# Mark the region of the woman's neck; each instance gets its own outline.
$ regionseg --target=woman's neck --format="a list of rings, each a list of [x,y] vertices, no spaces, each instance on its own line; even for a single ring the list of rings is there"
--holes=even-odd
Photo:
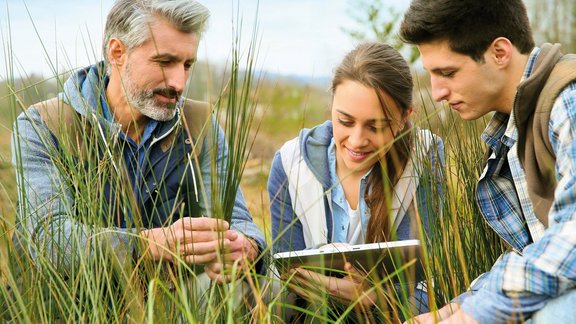
[[[339,167],[337,162],[336,167],[336,173],[344,192],[344,194],[350,208],[354,210],[358,208],[360,184],[363,175],[358,172],[351,171],[343,167]]]

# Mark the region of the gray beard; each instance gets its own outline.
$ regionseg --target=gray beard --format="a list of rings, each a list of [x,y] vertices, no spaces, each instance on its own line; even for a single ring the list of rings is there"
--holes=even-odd
[[[147,117],[157,121],[167,121],[173,119],[176,113],[176,104],[169,104],[158,102],[154,97],[153,89],[142,90],[138,89],[136,85],[130,80],[130,69],[128,66],[125,73],[126,77],[123,80],[125,95],[128,102],[131,106]]]
[[[139,91],[135,89],[132,89],[126,84],[126,96],[130,105],[146,116],[157,121],[167,121],[173,119],[176,113],[176,104],[169,104],[161,103],[155,100],[152,90],[147,90]]]

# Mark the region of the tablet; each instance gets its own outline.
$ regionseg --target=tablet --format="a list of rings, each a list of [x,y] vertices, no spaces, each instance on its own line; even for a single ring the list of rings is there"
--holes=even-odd
[[[284,252],[273,254],[274,262],[280,274],[292,268],[300,267],[334,276],[341,276],[345,262],[349,262],[357,268],[371,275],[375,275],[380,278],[396,278],[403,277],[402,281],[409,277],[410,281],[418,281],[423,280],[423,273],[420,258],[420,240],[404,240],[398,241],[353,245],[346,245],[326,248]]]

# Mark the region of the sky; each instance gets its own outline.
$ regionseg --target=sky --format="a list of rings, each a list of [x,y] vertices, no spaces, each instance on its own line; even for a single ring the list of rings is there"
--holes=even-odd
[[[252,33],[257,9],[258,13],[258,32],[260,44],[257,67],[268,73],[320,78],[330,76],[333,68],[356,43],[342,28],[355,29],[360,27],[349,14],[358,0],[260,0],[237,0],[200,0],[212,12],[208,30],[201,41],[197,59],[223,65],[230,56],[234,23],[234,12],[239,14],[243,22],[242,36],[247,40]],[[70,68],[88,65],[101,59],[101,39],[107,13],[113,4],[113,0],[3,0],[0,9],[0,41],[2,45],[0,56],[0,79],[12,74],[17,76],[34,73],[46,76],[54,75],[54,70],[61,72]],[[397,4],[400,9],[407,7],[407,0],[391,0],[384,2]],[[8,72],[8,67],[13,67],[13,72]]]

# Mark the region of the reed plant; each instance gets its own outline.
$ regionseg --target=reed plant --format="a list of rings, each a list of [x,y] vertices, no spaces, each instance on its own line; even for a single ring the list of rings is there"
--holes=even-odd
[[[245,307],[244,294],[235,292],[246,281],[257,292],[257,279],[252,280],[253,272],[235,274],[236,268],[230,269],[235,279],[230,285],[200,287],[196,280],[203,267],[191,266],[174,254],[172,264],[151,261],[140,256],[138,250],[146,247],[138,236],[143,224],[124,164],[123,147],[110,132],[103,131],[96,120],[74,116],[73,126],[63,123],[56,132],[63,135],[56,147],[52,134],[39,125],[31,125],[41,143],[26,143],[16,123],[14,129],[14,166],[19,184],[18,227],[5,219],[1,221],[10,228],[2,236],[7,266],[2,268],[2,289],[0,295],[0,315],[3,319],[19,322],[196,322],[229,322],[250,318],[250,310]],[[246,51],[240,48],[242,27],[239,23],[231,58],[220,89],[213,100],[213,114],[221,120],[228,146],[228,153],[225,164],[220,163],[222,156],[213,155],[211,185],[202,195],[210,198],[210,215],[230,221],[235,197],[250,148],[250,135],[257,85],[255,77],[257,44],[255,31]],[[46,166],[53,179],[52,190],[61,200],[35,202],[34,180],[24,174],[25,167],[20,159],[24,149],[36,145],[46,147]],[[30,117],[23,95],[40,88],[35,84],[20,90],[15,84],[11,61],[7,63],[9,93],[6,97],[13,117],[21,113]],[[118,227],[118,215],[128,215],[126,227]],[[218,145],[218,136],[208,137],[212,145]],[[57,81],[57,92],[63,91],[62,83]],[[56,80],[62,79],[54,67]],[[65,120],[63,115],[49,117]]]
[[[70,194],[73,200],[65,200],[59,208],[61,214],[53,215],[36,236],[32,237],[28,226],[15,226],[13,220],[2,213],[1,253],[0,320],[27,323],[80,322],[189,322],[193,323],[232,322],[281,322],[287,313],[300,311],[309,322],[340,323],[353,318],[361,322],[379,321],[390,322],[415,314],[408,304],[413,286],[391,287],[391,277],[405,276],[402,272],[411,264],[398,264],[398,272],[384,277],[370,277],[370,286],[381,296],[374,307],[365,307],[358,301],[347,306],[335,302],[326,291],[317,291],[317,300],[306,307],[285,299],[290,289],[290,278],[281,281],[271,273],[261,278],[253,270],[242,273],[234,266],[230,270],[236,279],[229,285],[198,286],[196,279],[203,269],[188,264],[176,256],[172,265],[146,260],[134,252],[143,247],[137,234],[143,225],[123,167],[122,147],[114,144],[113,137],[103,137],[97,130],[87,133],[76,146],[62,147],[49,161],[55,171],[66,175],[66,181],[54,181],[54,189],[62,196]],[[430,102],[426,86],[417,89],[420,100],[414,120],[415,126],[431,129],[444,140],[446,164],[442,178],[434,177],[434,166],[422,160],[424,181],[434,183],[425,197],[435,217],[427,232],[421,225],[419,231],[424,247],[423,267],[428,283],[430,308],[439,307],[465,290],[475,277],[489,268],[504,248],[496,236],[482,220],[474,202],[475,180],[480,176],[484,148],[479,135],[484,119],[476,123],[464,122],[441,106]],[[261,136],[256,111],[260,93],[256,64],[258,49],[258,26],[253,27],[246,49],[242,48],[242,29],[240,24],[236,28],[231,59],[223,76],[222,85],[210,99],[226,136],[228,155],[225,165],[216,163],[220,157],[213,154],[211,189],[203,194],[210,199],[212,216],[230,221],[235,197],[256,136]],[[28,103],[49,96],[42,89],[43,83],[24,78],[23,84],[16,82],[13,57],[7,54],[5,82],[8,93],[1,98],[10,116],[0,127],[10,129],[15,116],[26,110]],[[29,209],[25,197],[34,193],[26,192],[19,185],[19,205],[12,199],[1,210],[18,211],[20,223],[30,221],[41,211]],[[19,155],[21,147],[14,146],[15,173],[19,184],[35,180],[25,178]],[[127,228],[117,228],[113,215],[133,213]],[[63,75],[54,67],[53,83],[57,91],[62,90]],[[112,205],[104,198],[106,185],[116,189]],[[54,147],[49,134],[42,134],[43,146]],[[270,265],[269,250],[263,250],[260,261]],[[9,180],[2,178],[2,190],[10,192]],[[3,39],[5,51],[10,55],[10,39]],[[274,118],[274,106],[266,111],[266,118]],[[67,255],[58,252],[61,246],[74,253]],[[218,137],[212,136],[212,144],[217,145]],[[20,131],[16,128],[12,131],[17,138]],[[25,97],[33,92],[35,99]],[[72,221],[65,215],[75,215]],[[264,204],[257,209],[268,209]]]
[[[426,189],[424,196],[417,198],[426,200],[424,204],[427,208],[428,222],[419,221],[418,238],[422,243],[422,266],[426,278],[429,308],[434,311],[467,290],[472,281],[480,274],[487,271],[505,249],[498,237],[482,219],[474,199],[476,183],[482,170],[485,147],[479,135],[491,116],[472,122],[465,122],[441,104],[434,103],[426,85],[418,85],[415,96],[417,100],[416,112],[413,117],[414,128],[430,129],[443,140],[445,153],[445,167],[440,170],[438,164],[419,154],[411,156],[413,164],[420,165],[419,174],[421,183]],[[373,291],[378,291],[378,299],[373,307],[362,306],[360,299],[344,306],[323,290],[314,291],[312,286],[299,287],[309,291],[309,300],[303,304],[289,298],[291,276],[281,279],[270,277],[272,281],[279,281],[281,294],[273,293],[271,301],[280,317],[287,318],[295,313],[306,321],[319,322],[395,322],[412,317],[416,314],[410,305],[414,287],[410,285],[398,286],[390,285],[396,277],[401,281],[414,282],[414,274],[410,268],[411,264],[397,263],[397,271],[383,277],[369,275],[376,269],[366,269],[367,286]],[[297,221],[295,216],[290,224],[281,224],[279,237],[289,233]],[[275,193],[277,199],[288,193]],[[335,269],[313,269],[319,271],[334,271]],[[414,151],[418,152],[421,148],[416,144]]]

